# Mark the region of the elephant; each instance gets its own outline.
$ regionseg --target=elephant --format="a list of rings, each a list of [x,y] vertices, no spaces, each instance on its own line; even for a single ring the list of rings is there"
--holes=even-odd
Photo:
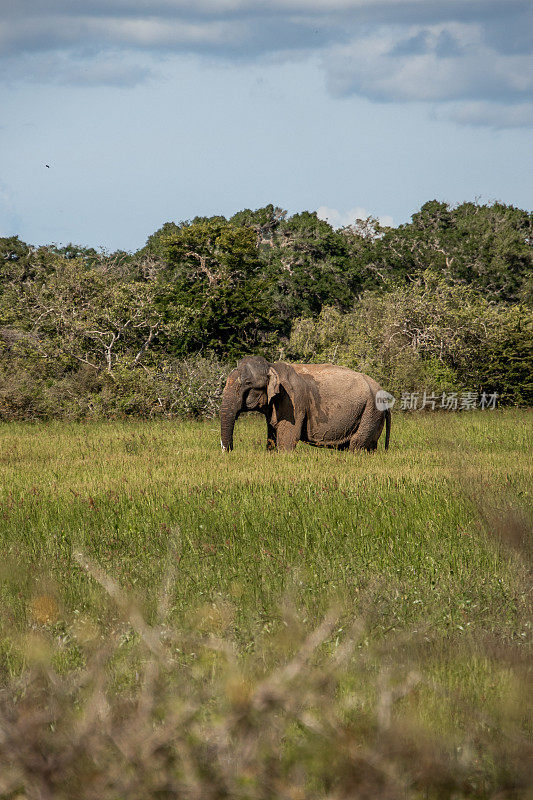
[[[261,356],[246,356],[228,376],[223,392],[220,412],[221,426],[221,446],[223,451],[231,451],[233,447],[233,432],[236,419],[243,412],[256,411],[265,415],[267,424],[267,450],[293,451],[299,440],[314,446],[354,451],[359,450],[374,451],[386,423],[385,449],[388,449],[391,421],[390,408],[381,410],[381,403],[376,403],[376,392],[389,397],[372,378],[347,368],[330,364],[305,364],[278,362],[271,363]]]

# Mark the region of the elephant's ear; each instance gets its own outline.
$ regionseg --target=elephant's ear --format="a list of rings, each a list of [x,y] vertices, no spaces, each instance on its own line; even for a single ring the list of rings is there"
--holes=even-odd
[[[293,369],[288,365],[283,362],[276,362],[270,368],[268,373],[267,394],[267,398],[269,403],[275,395],[278,395],[282,386],[289,397],[295,410],[299,410],[302,404],[302,397],[297,385],[298,381],[298,377]]]
[[[273,397],[279,393],[281,383],[280,382],[279,374],[274,368],[270,367],[268,372],[267,395],[267,399],[269,404]]]

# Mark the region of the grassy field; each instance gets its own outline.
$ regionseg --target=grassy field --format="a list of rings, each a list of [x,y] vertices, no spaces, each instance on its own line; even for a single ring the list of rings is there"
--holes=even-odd
[[[266,453],[264,422],[255,418],[237,422],[234,453],[221,454],[217,422],[112,422],[105,424],[5,424],[0,427],[0,535],[2,543],[0,676],[10,697],[9,719],[18,719],[11,694],[31,694],[26,676],[47,667],[46,697],[54,695],[56,683],[88,672],[88,663],[112,638],[114,642],[106,670],[110,706],[115,696],[146,697],[146,659],[156,657],[151,635],[166,630],[173,667],[160,668],[167,676],[179,668],[187,671],[187,693],[198,680],[208,695],[195,701],[204,721],[220,702],[257,709],[259,687],[288,668],[292,688],[278,697],[301,696],[298,708],[312,707],[330,734],[304,733],[305,723],[293,714],[283,730],[281,751],[267,749],[269,724],[259,724],[253,739],[258,758],[226,793],[207,793],[195,755],[180,756],[181,776],[188,758],[196,765],[193,777],[179,777],[181,794],[159,794],[147,783],[137,796],[266,797],[456,797],[527,796],[523,748],[528,737],[527,670],[531,629],[530,530],[531,492],[531,413],[511,411],[394,415],[390,450],[369,455],[317,450],[301,445],[291,454]],[[363,779],[372,789],[341,789],[354,758],[351,742],[342,769],[323,742],[344,753],[337,737],[350,728],[358,745],[376,755]],[[279,785],[263,793],[268,756],[284,765]],[[390,745],[392,725],[399,725],[410,748],[410,756]],[[32,796],[21,764],[2,797],[15,788]],[[413,777],[413,763],[434,765],[426,781]],[[428,741],[438,742],[448,755],[428,755]],[[116,789],[108,797],[136,796],[137,788]],[[228,688],[229,661],[238,690]],[[380,790],[373,774],[385,763]],[[62,796],[58,782],[50,796]]]

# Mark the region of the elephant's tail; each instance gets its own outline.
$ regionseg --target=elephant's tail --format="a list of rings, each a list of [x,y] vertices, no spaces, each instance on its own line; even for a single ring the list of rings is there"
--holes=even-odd
[[[391,413],[390,409],[386,409],[385,414],[386,433],[385,438],[385,450],[387,450],[389,446],[389,442],[391,425]]]

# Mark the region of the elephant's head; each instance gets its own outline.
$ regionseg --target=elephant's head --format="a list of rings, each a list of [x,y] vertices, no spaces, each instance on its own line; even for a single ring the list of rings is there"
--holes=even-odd
[[[221,444],[223,451],[233,450],[233,433],[235,421],[242,412],[255,410],[265,413],[268,406],[273,397],[279,393],[282,385],[293,400],[293,380],[289,377],[289,372],[294,372],[291,367],[281,362],[270,364],[265,358],[258,356],[251,356],[243,358],[234,370],[229,375],[223,392],[220,415],[221,421]]]
[[[254,410],[261,410],[267,405],[267,395],[266,390],[270,365],[265,358],[258,356],[251,356],[241,360],[236,368],[229,375],[223,392],[220,415],[221,421],[221,445],[223,450],[233,450],[233,430],[236,419],[243,411]]]

